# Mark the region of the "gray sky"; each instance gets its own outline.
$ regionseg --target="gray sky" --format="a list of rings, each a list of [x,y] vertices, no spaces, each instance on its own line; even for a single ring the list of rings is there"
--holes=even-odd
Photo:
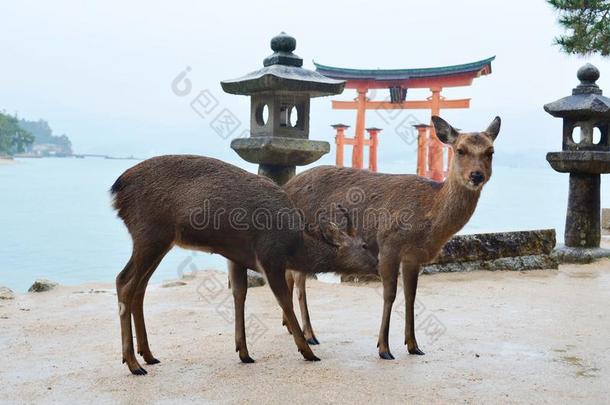
[[[543,104],[569,94],[577,83],[575,71],[588,60],[601,70],[600,86],[610,95],[610,61],[562,55],[551,41],[560,32],[554,13],[543,0],[495,1],[308,1],[226,1],[218,2],[188,1],[157,2],[79,1],[25,1],[0,3],[0,46],[3,55],[0,78],[0,108],[30,119],[46,118],[57,133],[70,135],[76,151],[144,156],[168,153],[199,153],[239,162],[228,142],[216,135],[209,125],[215,114],[202,119],[188,104],[202,90],[209,90],[219,102],[214,113],[226,107],[243,122],[240,132],[247,129],[249,99],[222,93],[219,80],[237,77],[262,67],[262,59],[271,53],[269,39],[283,30],[297,38],[296,53],[304,59],[306,68],[313,68],[312,59],[327,65],[360,68],[395,68],[426,67],[464,63],[496,55],[492,75],[476,79],[472,87],[450,89],[443,94],[451,98],[472,97],[471,109],[447,111],[442,114],[454,126],[468,130],[483,130],[496,114],[503,118],[503,127],[495,149],[506,157],[524,154],[543,157],[542,151],[560,149],[560,122],[542,111]],[[414,146],[406,144],[394,132],[394,123],[386,123],[374,112],[368,113],[367,124],[382,127],[380,157],[389,170],[391,165],[411,167],[415,157]],[[329,125],[340,121],[353,125],[356,113],[332,111],[329,98],[320,98],[313,101],[310,138],[332,141],[334,135]],[[189,96],[180,97],[171,92],[171,81],[189,65],[193,90]],[[416,120],[427,121],[428,111],[412,111]],[[408,99],[425,97],[429,94],[412,91]],[[337,98],[350,99],[356,95],[352,89]],[[332,162],[334,150],[322,162]]]

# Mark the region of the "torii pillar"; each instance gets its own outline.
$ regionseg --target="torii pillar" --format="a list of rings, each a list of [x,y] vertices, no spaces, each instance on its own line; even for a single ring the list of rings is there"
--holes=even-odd
[[[427,177],[428,175],[428,164],[427,166],[428,158],[428,145],[430,129],[432,126],[424,124],[418,124],[413,126],[418,130],[418,141],[417,164],[417,168],[416,175]]]
[[[431,134],[428,140],[428,172],[427,177],[437,181],[442,181],[445,177],[445,168],[443,160],[443,154],[445,146],[440,141],[435,132],[434,127],[432,124],[429,129]],[[431,116],[439,116],[441,107],[441,88],[430,88],[432,94],[430,100]],[[447,167],[448,167],[451,158],[448,158]]]
[[[339,124],[330,125],[336,130],[335,143],[336,141],[336,165],[340,167],[344,167],[344,147],[346,142],[345,131],[351,126],[339,123]]]
[[[378,136],[379,132],[382,130],[381,128],[371,127],[370,128],[366,128],[366,130],[369,135],[369,170],[374,171],[372,172],[377,172],[377,158]]]
[[[357,117],[355,131],[355,143],[352,155],[352,167],[359,168],[363,168],[363,157],[364,137],[365,125],[366,99],[367,89],[357,89]]]

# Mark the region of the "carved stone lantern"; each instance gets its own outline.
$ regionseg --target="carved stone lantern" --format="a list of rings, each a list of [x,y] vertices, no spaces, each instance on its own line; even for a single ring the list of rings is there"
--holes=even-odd
[[[561,152],[551,152],[547,154],[547,160],[555,171],[570,174],[569,193],[565,232],[565,247],[558,250],[559,257],[565,261],[588,261],[596,257],[610,256],[610,251],[599,247],[601,234],[600,217],[600,173],[610,173],[610,140],[609,136],[610,116],[610,99],[602,95],[602,91],[595,83],[599,77],[599,70],[591,64],[587,64],[578,70],[577,74],[580,84],[572,90],[572,95],[545,105],[544,110],[552,115],[563,119],[563,144]]]
[[[303,60],[292,52],[296,49],[296,40],[283,32],[271,40],[271,49],[275,52],[263,60],[263,68],[237,79],[221,81],[222,88],[226,93],[251,96],[250,129],[250,138],[233,139],[231,146],[245,161],[259,164],[259,174],[269,177],[281,186],[295,174],[295,166],[311,164],[330,151],[329,142],[309,140],[309,128],[310,98],[338,94],[344,90],[345,81],[330,79],[316,72],[302,68]]]

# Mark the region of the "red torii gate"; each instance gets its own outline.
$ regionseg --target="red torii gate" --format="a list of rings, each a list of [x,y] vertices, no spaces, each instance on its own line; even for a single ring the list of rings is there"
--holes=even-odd
[[[369,169],[375,171],[377,166],[376,157],[377,136],[379,129],[375,127],[374,142],[372,132],[370,141],[364,138],[366,110],[419,109],[431,110],[431,115],[439,115],[441,109],[470,108],[470,99],[462,99],[448,100],[441,96],[442,89],[448,87],[470,86],[474,78],[491,73],[491,63],[496,56],[480,61],[464,64],[440,67],[412,69],[354,69],[333,67],[314,63],[317,71],[325,76],[346,81],[346,88],[357,89],[357,98],[352,101],[332,101],[332,109],[357,110],[357,115],[354,139],[345,137],[346,125],[340,124],[333,126],[337,131],[337,165],[343,166],[343,145],[353,145],[352,167],[363,168],[363,158],[364,146],[370,146],[369,161]],[[445,146],[439,141],[430,125],[416,125],[418,132],[418,174],[439,181],[443,180],[451,157],[449,148],[447,163],[443,158]],[[406,100],[407,88],[429,88],[432,95],[425,100]],[[373,101],[367,98],[367,94],[370,89],[386,89],[390,89],[390,101]]]

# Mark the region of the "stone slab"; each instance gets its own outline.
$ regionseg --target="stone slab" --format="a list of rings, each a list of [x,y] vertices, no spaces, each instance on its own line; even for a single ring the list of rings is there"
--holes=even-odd
[[[532,255],[500,258],[492,260],[482,260],[458,262],[440,263],[423,266],[422,271],[423,274],[429,274],[449,272],[462,272],[483,270],[490,271],[519,271],[549,269],[558,269],[558,262],[552,255],[546,254],[540,255]]]
[[[576,173],[593,174],[610,173],[610,152],[596,151],[586,151],[573,151],[551,152],[547,153],[546,159],[554,170],[564,173]]]
[[[547,255],[551,253],[556,243],[556,235],[554,229],[537,230],[459,235],[454,236],[443,248],[440,254],[432,263],[442,263],[492,260],[509,257],[540,255]]]
[[[432,263],[422,266],[422,274],[430,274],[448,272],[463,272],[480,270],[493,271],[519,271],[558,268],[558,260],[553,251],[556,244],[556,234],[554,229],[537,230],[459,235],[454,236],[443,248],[440,254]],[[359,283],[365,282],[380,281],[380,277],[376,275],[341,275],[341,281]]]
[[[234,139],[231,143],[231,148],[235,150],[243,159],[251,163],[284,166],[298,166],[311,164],[330,151],[330,144],[325,141],[317,141],[305,139],[278,137],[252,137],[250,138],[240,138]]]

